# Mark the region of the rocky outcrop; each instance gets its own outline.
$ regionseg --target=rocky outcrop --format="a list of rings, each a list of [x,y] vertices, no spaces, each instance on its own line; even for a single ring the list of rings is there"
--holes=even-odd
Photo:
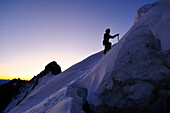
[[[47,73],[51,72],[51,74],[56,75],[60,73],[61,73],[61,69],[59,65],[54,61],[45,66],[45,71],[44,69],[43,74],[49,74]]]

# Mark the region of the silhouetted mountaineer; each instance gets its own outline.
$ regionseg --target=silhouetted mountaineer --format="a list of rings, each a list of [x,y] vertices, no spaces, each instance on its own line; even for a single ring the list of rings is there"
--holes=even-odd
[[[103,45],[105,46],[104,53],[105,54],[107,54],[105,53],[111,49],[112,42],[111,44],[111,42],[109,42],[109,40],[111,37],[112,39],[116,37],[117,36],[119,36],[119,34],[117,34],[113,36],[110,35],[110,29],[106,29],[105,33],[106,32],[104,35]]]

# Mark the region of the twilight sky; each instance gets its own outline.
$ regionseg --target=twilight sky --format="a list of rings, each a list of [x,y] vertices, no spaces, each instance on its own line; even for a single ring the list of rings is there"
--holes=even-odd
[[[152,3],[157,0],[0,0],[0,79],[11,79],[13,78],[30,79],[35,75],[39,74],[49,62],[56,61],[61,66],[62,70],[64,70],[76,63],[93,54],[102,50],[103,49],[102,42],[104,32],[106,28],[111,28],[111,35],[116,33],[120,33],[120,38],[124,35],[133,24],[133,22],[137,9],[145,4]],[[118,39],[114,39],[110,42],[116,43]]]

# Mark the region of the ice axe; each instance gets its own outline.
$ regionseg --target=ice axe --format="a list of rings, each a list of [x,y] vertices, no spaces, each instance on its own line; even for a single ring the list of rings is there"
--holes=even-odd
[[[119,41],[119,33],[118,35],[118,43]]]

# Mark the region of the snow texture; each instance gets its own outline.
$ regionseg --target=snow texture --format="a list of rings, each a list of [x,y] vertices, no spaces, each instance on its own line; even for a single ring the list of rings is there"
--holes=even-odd
[[[103,54],[103,52],[100,52],[91,56],[79,63],[71,67],[57,76],[50,80],[44,85],[43,85],[36,90],[34,91],[25,98],[23,102],[20,103],[20,104],[10,111],[11,113],[18,112],[32,112],[30,113],[37,112],[42,112],[47,110],[49,111],[48,112],[52,111],[51,112],[55,109],[58,109],[53,105],[58,106],[62,106],[63,104],[69,107],[71,104],[72,106],[71,101],[73,100],[68,97],[65,97],[66,92],[69,91],[67,88],[70,84],[76,83],[80,78],[86,75],[98,62],[102,58]],[[59,113],[66,113],[66,111],[65,111],[67,107],[63,107],[65,108],[60,108],[61,112]],[[76,106],[78,105],[74,104],[73,105],[73,107],[77,108]],[[72,103],[75,103],[74,100]],[[49,110],[47,109],[51,109]],[[62,104],[59,104],[60,103]]]
[[[160,0],[154,4],[146,5],[144,6],[137,11],[137,14],[135,19],[135,23],[132,27],[110,51],[104,56],[101,54],[104,52],[100,52],[89,57],[79,63],[74,65],[64,72],[55,77],[51,79],[44,85],[40,86],[34,91],[29,94],[20,104],[13,109],[8,112],[13,113],[19,112],[32,113],[40,113],[44,112],[53,113],[55,112],[60,113],[84,113],[83,106],[86,101],[88,102],[92,111],[99,113],[108,113],[117,108],[117,110],[126,109],[132,108],[142,112],[146,110],[155,110],[155,113],[160,112],[160,108],[162,113],[166,112],[169,100],[170,96],[170,43],[169,45],[170,39],[170,9],[169,0]]]

